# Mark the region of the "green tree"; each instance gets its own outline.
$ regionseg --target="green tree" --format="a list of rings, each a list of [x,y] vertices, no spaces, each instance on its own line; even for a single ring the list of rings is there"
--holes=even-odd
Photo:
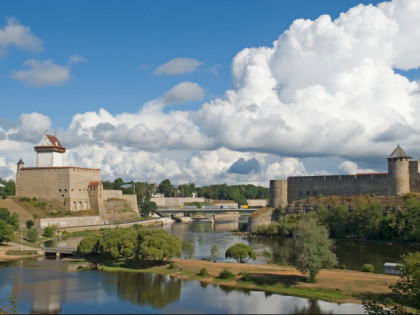
[[[187,241],[183,241],[181,244],[181,248],[183,253],[184,253],[184,258],[187,259],[191,259],[193,257],[194,251],[194,245],[191,243]]]
[[[32,220],[28,220],[27,219],[26,224],[27,229],[29,229],[34,226],[34,221]]]
[[[121,257],[128,258],[134,255],[134,252],[137,245],[137,231],[132,228],[118,228],[114,229],[104,230],[102,237],[99,241],[98,245],[98,250],[101,255],[107,256],[116,259]]]
[[[157,208],[157,207],[156,203],[147,199],[144,200],[144,201],[140,203],[140,211],[142,216],[146,217],[156,212]]]
[[[77,248],[77,251],[79,255],[84,256],[90,255],[98,253],[98,247],[99,242],[102,237],[102,235],[98,233],[94,233],[96,234],[90,234],[84,237],[80,242]]]
[[[9,210],[6,208],[0,208],[0,220],[2,220],[4,221],[13,227],[14,230],[18,230],[19,228],[19,214],[17,213],[13,213],[11,214]]]
[[[171,183],[169,179],[165,179],[159,184],[158,188],[158,192],[163,193],[165,197],[173,197],[174,195],[174,188]]]
[[[395,284],[390,284],[389,287],[393,294],[383,302],[384,307],[380,306],[376,300],[370,295],[366,296],[363,300],[363,306],[367,314],[408,314],[407,306],[413,308],[417,311],[414,313],[420,312],[420,252],[413,252],[402,256],[402,262],[399,267],[401,273],[400,278]]]
[[[333,243],[329,238],[327,229],[323,226],[318,224],[317,220],[311,216],[304,216],[297,226],[293,236],[293,241],[297,254],[294,264],[297,269],[304,274],[309,274],[308,281],[311,282],[316,282],[316,276],[321,268],[329,268],[333,266],[338,262],[336,256],[332,251]]]
[[[216,260],[218,256],[219,250],[217,245],[215,244],[213,244],[211,248],[211,256],[214,262],[216,262]]]
[[[179,240],[176,236],[170,235],[164,230],[150,231],[151,230],[140,229],[138,233],[138,244],[135,251],[137,259],[147,264],[160,263],[173,257],[181,257],[182,250],[181,249],[181,245]]]
[[[54,234],[55,230],[53,226],[49,226],[45,228],[44,229],[43,236],[47,237],[51,237],[55,235]]]
[[[34,226],[32,226],[28,229],[27,234],[27,236],[28,240],[34,243],[36,243],[38,241],[39,237],[39,233],[38,229]]]
[[[5,242],[9,242],[13,240],[14,238],[14,234],[13,227],[2,220],[0,220],[0,244],[4,243]]]
[[[251,257],[254,261],[256,259],[256,255],[252,248],[250,246],[243,243],[237,243],[229,247],[225,253],[225,258],[231,258],[235,260],[239,263],[246,263]]]

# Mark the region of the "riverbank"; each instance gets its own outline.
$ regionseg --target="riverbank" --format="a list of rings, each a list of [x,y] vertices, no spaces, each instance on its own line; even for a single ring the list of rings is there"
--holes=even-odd
[[[345,303],[361,303],[361,294],[369,292],[380,295],[390,293],[387,283],[394,283],[400,277],[391,275],[366,273],[346,270],[320,270],[317,283],[307,283],[306,278],[293,267],[270,264],[215,263],[210,261],[178,259],[172,259],[175,267],[171,268],[167,265],[148,268],[138,268],[120,263],[103,264],[104,271],[116,272],[120,271],[131,272],[147,272],[166,275],[176,278],[188,280],[195,280],[205,283],[244,289],[264,291],[268,293],[297,296],[312,299],[318,299],[330,302]],[[218,278],[220,272],[226,268],[235,274],[235,279],[225,280]],[[206,268],[209,276],[205,277],[198,275],[202,268]],[[248,274],[247,281],[241,279],[243,274]]]
[[[37,253],[39,249],[19,244],[12,242],[7,242],[9,243],[1,244],[0,247],[0,262],[19,259],[32,257],[37,256]],[[14,253],[15,254],[10,254],[10,253]]]

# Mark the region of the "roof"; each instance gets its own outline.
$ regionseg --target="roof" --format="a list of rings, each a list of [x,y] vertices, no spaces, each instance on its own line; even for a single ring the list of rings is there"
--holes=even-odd
[[[393,158],[410,158],[412,157],[408,156],[400,146],[399,144],[396,148],[388,158],[388,159]]]
[[[57,138],[56,136],[50,135],[46,135],[48,139],[49,139],[51,143],[54,147],[63,148],[64,148],[60,142]]]
[[[101,185],[101,182],[99,181],[91,181],[88,183],[88,187],[97,187]]]
[[[24,165],[24,163],[22,159],[20,159],[17,164],[18,165]]]

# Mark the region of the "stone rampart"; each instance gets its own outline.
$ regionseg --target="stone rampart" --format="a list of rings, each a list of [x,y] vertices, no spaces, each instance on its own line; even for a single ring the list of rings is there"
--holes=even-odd
[[[275,210],[276,209],[271,207],[267,207],[256,211],[251,214],[248,219],[248,224],[247,228],[248,232],[252,232],[254,227],[262,225],[267,225],[271,223],[272,222],[277,220],[277,214]]]
[[[319,176],[313,176],[291,177],[288,178],[288,194],[287,198],[289,203],[292,201],[317,196],[321,194],[326,196],[333,195],[341,196],[346,195],[377,194],[376,195],[392,195],[392,189],[388,175],[389,174],[371,174],[349,175]]]
[[[197,202],[203,202],[206,200],[203,198],[178,198],[154,197],[156,198],[151,198],[151,201],[155,202],[158,208],[159,207],[179,207],[184,205],[184,203]]]
[[[40,218],[40,228],[43,229],[49,226],[54,226],[58,228],[64,228],[82,226],[95,225],[99,225],[104,224],[104,220],[99,216],[83,216],[79,217],[70,217],[48,218]]]

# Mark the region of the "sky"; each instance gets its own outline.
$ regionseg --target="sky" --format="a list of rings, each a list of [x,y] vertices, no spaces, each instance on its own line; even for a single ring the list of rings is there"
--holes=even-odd
[[[174,184],[193,182],[198,186],[213,184],[253,184],[268,187],[270,179],[285,179],[289,176],[345,174],[387,171],[386,159],[399,143],[414,160],[420,157],[420,131],[417,123],[420,117],[420,19],[420,0],[373,1],[333,0],[315,1],[257,0],[227,1],[109,1],[0,1],[0,178],[15,178],[16,162],[21,158],[27,167],[36,165],[34,148],[45,133],[56,135],[66,148],[65,165],[100,168],[103,180],[122,179],[158,183],[167,178]]]

